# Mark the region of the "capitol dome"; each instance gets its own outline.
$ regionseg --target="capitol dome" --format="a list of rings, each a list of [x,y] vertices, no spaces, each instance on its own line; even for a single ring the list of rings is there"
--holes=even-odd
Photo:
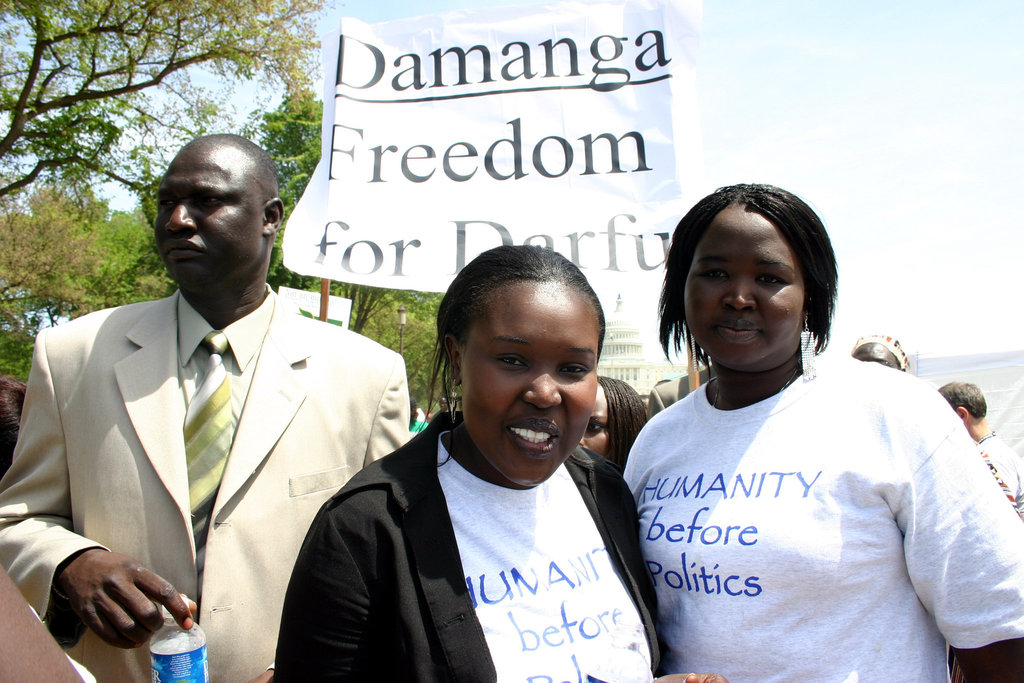
[[[646,359],[639,328],[626,311],[622,296],[616,298],[615,312],[606,317],[606,325],[602,353],[598,368],[598,374],[626,382],[645,398],[657,383],[669,377],[678,376],[679,370],[666,360],[653,362]]]
[[[640,338],[639,329],[626,314],[623,309],[623,300],[621,294],[617,297],[615,312],[606,318],[606,327],[603,348],[603,358],[607,360],[631,360],[640,361],[644,360],[643,351],[643,344]]]

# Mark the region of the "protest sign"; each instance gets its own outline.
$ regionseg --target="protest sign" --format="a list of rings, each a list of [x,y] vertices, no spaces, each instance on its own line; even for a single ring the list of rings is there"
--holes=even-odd
[[[695,78],[695,64],[701,8],[699,0],[628,0],[618,3],[567,3],[454,12],[370,25],[347,17],[324,40],[324,137],[321,163],[289,221],[284,236],[285,266],[303,274],[388,288],[443,291],[460,268],[478,253],[501,244],[533,244],[555,249],[579,265],[601,294],[640,287],[649,298],[657,290],[672,229],[687,207],[680,204],[701,173]]]

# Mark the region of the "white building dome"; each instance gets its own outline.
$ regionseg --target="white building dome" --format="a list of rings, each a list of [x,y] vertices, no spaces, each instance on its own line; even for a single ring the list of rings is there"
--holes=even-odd
[[[621,294],[617,297],[615,312],[606,318],[606,326],[603,350],[603,358],[609,360],[628,360],[643,361],[643,344],[640,339],[639,328],[635,326],[623,310],[623,300]]]
[[[624,381],[635,389],[640,395],[646,399],[652,388],[662,380],[680,375],[680,370],[665,360],[658,362],[652,362],[645,359],[639,328],[627,313],[621,294],[616,299],[615,312],[606,317],[606,326],[601,359],[598,366],[598,374]]]

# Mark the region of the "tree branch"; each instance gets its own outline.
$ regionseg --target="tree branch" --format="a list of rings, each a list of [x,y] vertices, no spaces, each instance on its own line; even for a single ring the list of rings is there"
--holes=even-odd
[[[12,149],[15,142],[23,131],[28,119],[25,114],[25,109],[41,67],[43,51],[46,47],[39,34],[42,30],[41,21],[37,19],[36,29],[36,40],[33,47],[33,54],[25,82],[11,116],[10,128],[7,135],[0,142],[0,158],[2,158]]]

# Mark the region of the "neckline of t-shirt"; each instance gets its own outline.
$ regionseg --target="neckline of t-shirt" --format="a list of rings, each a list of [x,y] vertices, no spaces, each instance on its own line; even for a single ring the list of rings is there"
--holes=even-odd
[[[815,388],[817,379],[806,380],[802,375],[794,382],[777,393],[749,406],[733,410],[724,410],[713,407],[707,397],[707,383],[700,386],[694,393],[693,405],[697,418],[709,424],[724,425],[761,421],[770,416],[786,409],[800,400]]]
[[[450,467],[449,473],[464,486],[472,488],[480,495],[485,497],[519,501],[547,497],[549,489],[556,479],[566,478],[572,480],[564,463],[545,481],[531,488],[525,489],[515,489],[504,487],[482,479],[469,471],[451,456],[444,444],[442,437],[451,432],[444,432],[438,436],[437,447],[437,463],[439,471],[446,467]]]

